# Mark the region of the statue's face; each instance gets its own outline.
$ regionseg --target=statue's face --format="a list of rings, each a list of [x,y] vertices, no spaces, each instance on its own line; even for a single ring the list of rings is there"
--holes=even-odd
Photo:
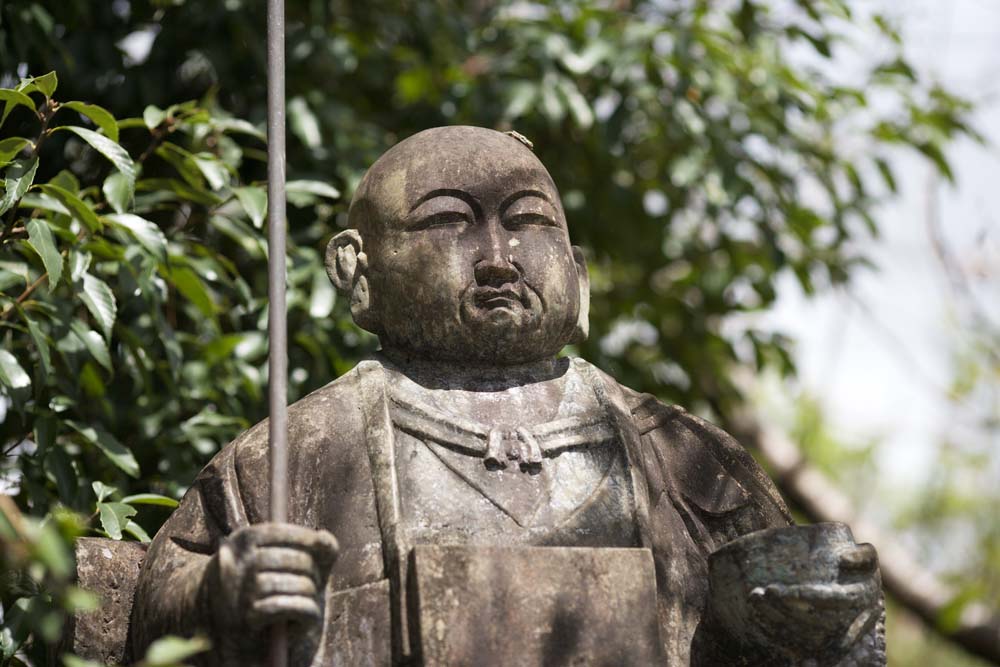
[[[371,319],[384,347],[431,359],[490,364],[514,364],[553,356],[572,338],[581,304],[581,274],[570,244],[566,221],[557,190],[549,174],[526,146],[510,136],[479,128],[453,127],[425,131],[394,147],[370,170],[350,214],[360,228],[367,265]]]

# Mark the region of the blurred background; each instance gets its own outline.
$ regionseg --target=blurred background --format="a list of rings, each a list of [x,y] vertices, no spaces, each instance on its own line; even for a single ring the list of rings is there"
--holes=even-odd
[[[516,130],[529,138],[561,190],[574,241],[586,247],[593,282],[591,339],[574,350],[633,387],[686,407],[730,429],[766,466],[802,521],[846,520],[880,551],[888,596],[890,665],[1000,665],[1000,233],[996,220],[1000,5],[983,0],[704,0],[565,2],[288,0],[288,39],[291,389],[296,399],[349,369],[376,341],[354,327],[326,279],[321,260],[326,241],[344,226],[351,194],[365,168],[391,144],[426,127],[461,123]],[[262,1],[1,0],[0,22],[0,158],[0,449],[0,540],[4,540],[0,665],[39,664],[67,612],[94,603],[70,585],[69,544],[81,533],[148,540],[204,463],[237,433],[265,416],[264,34]]]

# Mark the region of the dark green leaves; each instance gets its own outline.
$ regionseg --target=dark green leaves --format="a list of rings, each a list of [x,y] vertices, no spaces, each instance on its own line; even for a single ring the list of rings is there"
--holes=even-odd
[[[113,463],[131,477],[139,477],[139,466],[133,454],[110,433],[100,427],[81,424],[71,420],[65,422],[73,429],[88,443],[98,448]]]
[[[2,126],[7,117],[14,108],[18,106],[23,106],[35,111],[35,105],[32,99],[23,93],[15,90],[5,89],[0,89],[0,102],[3,102],[3,107],[4,111],[0,117],[0,126]]]
[[[56,185],[50,184],[39,184],[36,188],[60,202],[70,214],[90,231],[95,232],[100,229],[101,223],[91,207],[76,195]]]
[[[3,166],[10,162],[23,148],[31,143],[28,139],[21,137],[10,137],[5,139],[0,140],[0,166]]]

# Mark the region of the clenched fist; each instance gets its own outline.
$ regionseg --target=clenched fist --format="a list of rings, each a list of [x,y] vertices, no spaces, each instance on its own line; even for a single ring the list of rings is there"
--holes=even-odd
[[[210,584],[207,602],[217,625],[228,628],[257,630],[283,621],[292,624],[293,630],[309,634],[319,628],[323,615],[323,592],[330,569],[337,556],[338,544],[332,533],[289,524],[263,523],[242,528],[229,536],[214,555],[209,570]]]

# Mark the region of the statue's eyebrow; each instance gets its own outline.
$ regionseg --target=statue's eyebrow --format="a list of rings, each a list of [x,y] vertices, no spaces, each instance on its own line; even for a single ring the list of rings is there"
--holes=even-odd
[[[464,191],[455,189],[440,188],[429,191],[414,203],[409,212],[411,213],[422,204],[431,199],[441,196],[447,196],[457,198],[467,203],[470,207],[477,218],[481,217],[481,208],[478,201],[470,194]]]
[[[523,190],[519,190],[505,198],[500,207],[500,212],[501,216],[505,212],[507,208],[517,200],[526,196],[531,196],[540,198],[552,204],[552,201],[549,195],[543,191],[535,189],[525,189]]]

